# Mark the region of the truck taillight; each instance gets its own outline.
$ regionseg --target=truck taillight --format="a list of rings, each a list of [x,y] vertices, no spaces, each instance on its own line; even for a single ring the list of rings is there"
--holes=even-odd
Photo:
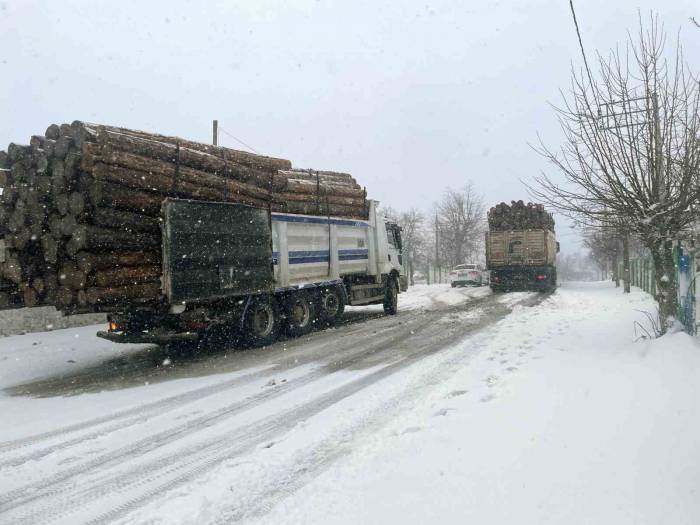
[[[544,280],[546,279],[546,275],[541,275],[541,274],[536,276],[536,279],[542,281],[540,280]]]
[[[500,280],[501,279],[497,276],[491,276],[491,280],[495,282],[499,282]]]

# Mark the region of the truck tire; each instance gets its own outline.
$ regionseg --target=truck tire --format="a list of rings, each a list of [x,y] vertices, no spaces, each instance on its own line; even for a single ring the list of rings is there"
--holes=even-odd
[[[252,298],[245,315],[243,322],[243,329],[246,342],[253,347],[270,345],[276,340],[279,332],[280,324],[280,319],[279,308],[276,300],[272,297],[263,295]]]
[[[316,306],[311,295],[305,291],[297,291],[291,293],[286,299],[283,304],[284,322],[284,329],[287,334],[294,337],[304,335],[313,330],[316,317]]]
[[[342,293],[338,286],[334,286],[326,288],[322,291],[319,298],[318,317],[320,322],[331,326],[337,324],[342,317],[344,310],[345,304]]]
[[[385,295],[383,305],[384,312],[389,315],[393,315],[397,313],[398,303],[398,287],[395,278],[391,277],[387,281],[385,289]]]

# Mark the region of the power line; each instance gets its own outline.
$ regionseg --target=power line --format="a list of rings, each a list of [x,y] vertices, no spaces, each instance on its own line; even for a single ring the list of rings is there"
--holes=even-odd
[[[589,80],[592,89],[593,87],[593,82],[591,73],[588,64],[583,44],[577,20],[573,3],[573,0],[569,0],[570,6],[571,11],[577,35],[579,44],[585,67]]]
[[[245,142],[228,132],[220,126],[219,125],[218,129],[228,136],[236,141],[248,149],[257,154],[261,154],[257,151],[251,146],[245,143]]]

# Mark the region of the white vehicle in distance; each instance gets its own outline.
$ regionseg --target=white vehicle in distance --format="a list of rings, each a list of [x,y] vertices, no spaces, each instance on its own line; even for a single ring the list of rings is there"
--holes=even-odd
[[[468,264],[463,264],[455,266],[453,270],[449,274],[450,283],[453,288],[459,286],[464,286],[468,285],[473,286],[479,286],[488,285],[488,274],[484,267],[479,264],[472,263]]]

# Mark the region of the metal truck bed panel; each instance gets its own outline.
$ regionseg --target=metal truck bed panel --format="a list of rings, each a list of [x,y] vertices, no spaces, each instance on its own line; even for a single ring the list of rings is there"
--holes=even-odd
[[[517,265],[554,265],[556,253],[556,240],[554,234],[548,230],[514,230],[512,231],[501,231],[487,232],[486,240],[487,250],[487,264],[489,268],[502,266]]]
[[[170,303],[215,299],[271,291],[274,285],[272,271],[271,235],[267,211],[240,204],[166,199],[163,205],[163,290]]]
[[[293,215],[272,213],[273,230],[272,234],[275,280],[279,286],[291,286],[337,278],[352,273],[369,273],[369,225],[367,221]]]

